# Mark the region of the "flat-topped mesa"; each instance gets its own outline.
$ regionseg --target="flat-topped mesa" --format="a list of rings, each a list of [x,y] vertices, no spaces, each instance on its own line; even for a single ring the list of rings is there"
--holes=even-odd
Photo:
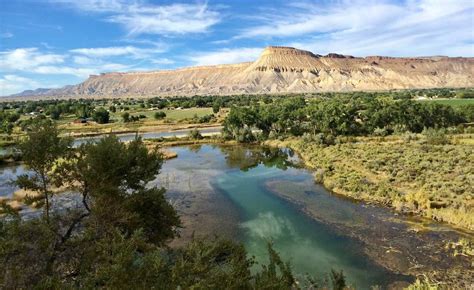
[[[261,57],[269,55],[294,55],[298,56],[305,55],[313,57],[318,57],[321,55],[316,55],[313,53],[309,51],[302,50],[291,47],[277,46],[267,46],[263,51],[261,55]]]
[[[287,72],[300,72],[304,70],[312,70],[321,66],[321,62],[319,61],[320,55],[317,55],[311,52],[290,47],[270,46],[265,48],[260,57],[245,71],[264,71]]]

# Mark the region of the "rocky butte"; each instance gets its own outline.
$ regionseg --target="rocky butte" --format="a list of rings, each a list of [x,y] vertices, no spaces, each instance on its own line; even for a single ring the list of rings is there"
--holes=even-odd
[[[474,87],[474,58],[460,57],[418,57],[402,58],[377,56],[357,57],[336,54],[318,55],[311,52],[289,47],[270,46],[264,49],[259,58],[254,62],[224,65],[191,67],[174,70],[124,73],[118,72],[93,75],[82,83],[57,89],[24,92],[16,96],[66,96],[70,97],[79,96],[83,97],[142,96],[197,95],[263,94],[268,93],[305,93],[327,91],[365,91],[418,88],[467,87]]]

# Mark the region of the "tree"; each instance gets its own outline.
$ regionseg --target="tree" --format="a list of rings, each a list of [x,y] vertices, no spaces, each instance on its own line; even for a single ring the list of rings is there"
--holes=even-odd
[[[345,277],[342,270],[339,272],[332,269],[331,272],[330,276],[332,285],[334,290],[341,290],[345,289],[346,286]]]
[[[93,113],[93,120],[100,124],[104,124],[109,123],[110,118],[109,113],[108,111],[102,108],[100,108]]]
[[[50,204],[53,193],[52,186],[58,187],[62,185],[63,181],[58,171],[58,167],[61,167],[60,159],[66,157],[69,149],[72,143],[70,139],[59,137],[59,132],[56,126],[50,120],[39,120],[33,124],[30,130],[27,134],[27,138],[22,141],[19,146],[23,159],[27,168],[33,172],[33,175],[24,174],[19,176],[16,182],[20,188],[36,193],[36,195],[31,195],[26,201],[31,204],[35,202],[37,207],[44,207],[46,220],[49,222],[50,214]]]
[[[88,118],[91,116],[92,108],[87,104],[78,104],[76,110],[76,116],[79,118]]]
[[[126,122],[130,122],[130,114],[127,112],[123,113],[122,116],[123,122],[128,123]]]
[[[61,114],[60,110],[55,107],[50,113],[50,115],[51,119],[56,120],[58,120],[59,119]]]
[[[213,110],[213,113],[216,114],[220,111],[221,106],[222,106],[220,102],[216,100],[213,104],[212,106]]]
[[[203,137],[198,129],[192,129],[194,130],[190,130],[188,136],[190,137],[188,138],[195,139],[203,139]]]
[[[163,245],[170,239],[176,236],[180,221],[174,208],[169,204],[164,195],[164,189],[147,185],[159,172],[163,161],[161,155],[155,150],[150,151],[139,138],[127,144],[121,143],[116,136],[107,136],[97,143],[82,144],[74,154],[66,154],[66,141],[58,136],[57,129],[51,123],[41,123],[30,133],[22,146],[25,163],[36,173],[31,177],[25,175],[19,178],[18,183],[24,187],[33,188],[42,194],[41,198],[46,199],[45,214],[43,219],[23,220],[18,217],[11,221],[0,220],[0,267],[6,270],[5,275],[0,275],[0,285],[8,285],[19,288],[35,285],[41,288],[58,288],[65,283],[86,283],[88,277],[98,270],[123,265],[117,260],[111,260],[119,265],[110,265],[108,261],[115,256],[118,260],[122,255],[121,251],[133,251],[130,262],[136,262],[137,255]],[[51,191],[52,183],[59,184],[79,192],[82,197],[82,206],[75,207],[49,215]],[[107,247],[115,252],[107,252]],[[36,143],[43,145],[34,148]],[[132,244],[138,248],[129,248]],[[78,281],[77,276],[85,280]],[[22,271],[25,266],[29,271]]]
[[[155,119],[160,120],[165,118],[166,117],[166,113],[162,111],[157,111],[156,113],[155,111],[154,117]]]

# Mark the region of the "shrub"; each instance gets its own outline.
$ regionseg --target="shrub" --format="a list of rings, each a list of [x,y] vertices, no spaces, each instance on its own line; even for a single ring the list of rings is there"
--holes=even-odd
[[[373,134],[375,136],[384,137],[388,135],[388,131],[385,127],[383,128],[378,128],[378,127],[374,129]]]
[[[104,124],[109,123],[110,118],[109,113],[109,112],[102,108],[100,108],[93,113],[93,120],[100,124]]]
[[[313,139],[316,144],[321,145],[327,146],[336,144],[335,143],[336,139],[332,134],[329,134],[319,133],[315,135]]]
[[[427,144],[434,145],[443,145],[448,144],[450,143],[449,139],[446,135],[446,131],[443,129],[438,130],[434,129],[426,129],[426,127],[423,131],[423,135],[425,135]]]
[[[199,123],[208,123],[213,119],[213,115],[205,115],[201,117],[198,120]]]
[[[158,111],[154,113],[154,118],[158,120],[164,119],[166,117],[166,113],[162,111]]]
[[[122,116],[123,122],[128,123],[126,122],[130,122],[130,114],[127,112],[123,113]]]
[[[194,129],[190,131],[189,130],[189,134],[188,136],[192,139],[203,139],[203,137],[198,129]]]

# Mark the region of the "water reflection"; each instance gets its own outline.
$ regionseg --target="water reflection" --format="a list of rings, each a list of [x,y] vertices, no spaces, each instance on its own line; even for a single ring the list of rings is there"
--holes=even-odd
[[[294,159],[294,152],[289,149],[255,146],[256,147],[234,146],[219,146],[221,153],[226,157],[227,165],[231,168],[238,168],[243,171],[247,171],[260,165],[264,165],[266,167],[275,167],[282,170],[286,170],[290,167],[296,167],[297,165]]]

